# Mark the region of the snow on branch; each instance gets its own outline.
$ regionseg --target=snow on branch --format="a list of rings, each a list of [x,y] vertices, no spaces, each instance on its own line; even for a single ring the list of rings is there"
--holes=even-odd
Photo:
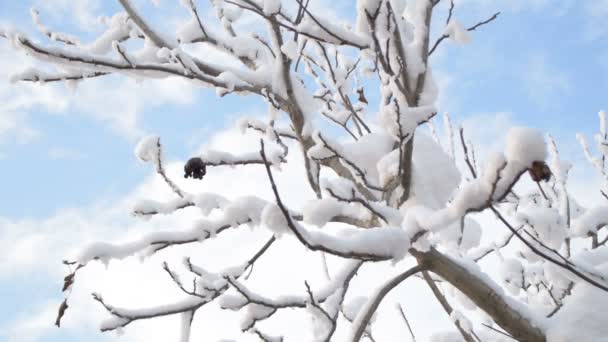
[[[266,169],[276,201],[287,222],[288,226],[297,239],[312,251],[321,251],[343,257],[363,260],[376,261],[395,259],[401,259],[405,254],[409,247],[409,238],[406,232],[399,228],[379,228],[371,230],[350,229],[341,238],[321,231],[309,230],[303,227],[293,220],[290,215],[288,210],[281,200],[273,175],[268,164],[266,163]],[[266,158],[263,139],[261,142],[261,147],[260,154],[266,162]]]
[[[189,207],[202,216],[188,228],[150,232],[126,242],[94,243],[84,248],[74,261],[65,263],[71,268],[63,283],[68,297],[78,270],[94,260],[107,262],[137,255],[152,255],[170,247],[203,242],[233,228],[250,225],[256,233],[269,235],[248,260],[214,274],[186,259],[182,270],[166,263],[161,267],[186,299],[170,304],[130,309],[109,304],[98,294],[93,298],[112,315],[101,329],[116,330],[138,320],[171,315],[180,315],[183,341],[188,341],[196,311],[217,300],[223,309],[241,311],[241,330],[267,342],[284,340],[268,327],[279,311],[292,308],[312,318],[314,340],[329,341],[350,328],[352,341],[365,337],[372,339],[372,320],[387,292],[422,269],[432,291],[438,282],[454,287],[470,306],[481,308],[500,330],[516,339],[545,342],[544,320],[533,320],[532,310],[550,320],[565,310],[581,287],[607,290],[606,274],[600,266],[608,242],[606,205],[583,209],[567,190],[570,165],[562,161],[553,138],[548,136],[550,161],[543,133],[521,127],[508,130],[506,149],[478,163],[472,143],[445,117],[448,151],[442,149],[431,121],[436,115],[438,90],[428,58],[446,38],[466,44],[472,32],[496,20],[500,12],[467,28],[457,18],[455,0],[446,5],[446,18],[433,19],[439,0],[359,0],[353,8],[355,21],[348,24],[315,9],[308,0],[212,0],[208,7],[191,0],[182,0],[184,18],[176,32],[167,32],[133,1],[119,0],[122,10],[102,19],[103,31],[89,41],[51,29],[35,9],[31,13],[35,27],[50,42],[44,43],[13,30],[0,30],[0,36],[14,48],[55,69],[35,67],[13,75],[12,81],[46,82],[79,82],[114,74],[140,79],[179,78],[215,90],[220,97],[231,93],[259,96],[268,106],[268,120],[242,119],[238,124],[245,135],[254,133],[263,137],[259,154],[207,149],[185,162],[184,177],[202,180],[210,167],[264,165],[274,199],[270,201],[249,193],[233,197],[220,193],[191,193],[168,174],[159,136],[146,136],[136,147],[136,157],[150,164],[177,197],[136,201],[131,212],[137,216],[169,215]],[[321,283],[307,279],[287,296],[253,290],[248,277],[256,263],[284,238],[297,240],[307,251],[323,252],[327,278]],[[305,168],[294,183],[306,183],[316,197],[302,198],[301,207],[292,207],[279,195],[292,189],[279,189],[270,167],[287,164],[290,149],[297,151]],[[397,265],[401,261],[419,263],[395,278],[378,280],[379,290],[361,299],[351,293],[356,273],[364,266],[372,268],[387,260]],[[594,138],[598,154],[582,135],[578,137],[586,158],[604,178],[608,141],[606,113],[599,112],[599,131]],[[475,340],[480,323],[466,318],[458,306],[446,311],[465,341]],[[472,213],[485,212],[493,214],[504,233],[489,236],[493,227],[480,227]],[[494,259],[504,262],[499,283],[479,270]],[[458,137],[470,178],[462,181],[456,166]],[[429,123],[435,141],[417,130]],[[452,294],[433,291],[441,304]],[[57,325],[67,310],[67,298],[60,307]],[[334,260],[342,259],[340,269],[330,273]],[[589,244],[589,253],[580,253],[581,241]],[[431,31],[441,35],[431,42]],[[505,289],[517,296],[506,297]],[[432,30],[438,20],[442,28]]]

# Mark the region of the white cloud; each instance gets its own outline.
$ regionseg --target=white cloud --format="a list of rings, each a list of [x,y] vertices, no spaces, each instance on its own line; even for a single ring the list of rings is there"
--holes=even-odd
[[[54,302],[42,303],[34,312],[24,312],[20,313],[20,317],[14,321],[11,327],[2,327],[4,328],[0,335],[10,342],[33,342],[39,340],[54,320],[54,316],[56,315],[57,307]]]
[[[196,87],[184,80],[173,78],[139,82],[133,79],[124,77],[110,77],[103,79],[95,79],[81,82],[75,90],[68,89],[64,84],[49,84],[43,85],[20,82],[12,84],[7,81],[11,74],[24,69],[31,65],[41,65],[36,62],[9,48],[5,41],[0,41],[0,58],[5,62],[0,65],[0,78],[5,80],[0,82],[0,145],[7,142],[28,143],[45,134],[32,127],[33,111],[57,115],[68,112],[84,116],[106,123],[118,133],[132,140],[142,134],[140,113],[165,104],[183,104],[192,103],[196,98]]]
[[[78,209],[64,210],[47,219],[14,221],[0,220],[0,279],[17,279],[35,272],[45,275],[53,281],[59,281],[66,272],[60,260],[76,251],[87,241],[129,241],[146,232],[187,228],[201,214],[193,208],[171,216],[159,216],[147,221],[129,218],[127,212],[135,199],[166,199],[175,197],[159,177],[153,174],[122,199]],[[72,332],[92,332],[107,315],[89,296],[92,291],[100,292],[108,302],[127,308],[146,307],[168,303],[180,297],[181,293],[159,267],[164,260],[179,269],[183,255],[193,256],[193,261],[215,270],[238,263],[254,252],[266,237],[268,233],[238,227],[202,244],[169,249],[145,260],[135,257],[110,263],[107,269],[99,263],[94,263],[79,272],[62,329]],[[376,320],[375,332],[379,340],[392,340],[405,332],[403,324],[393,305],[395,301],[402,302],[419,340],[427,340],[432,333],[453,327],[422,281],[411,279],[387,298]],[[304,248],[294,239],[286,239],[273,246],[256,267],[248,284],[271,296],[287,293],[302,286],[306,278],[314,285],[322,281],[318,255],[304,252]],[[190,192],[217,192],[230,198],[237,195],[254,194],[269,200],[273,198],[264,169],[259,166],[210,168],[206,177],[201,181],[182,178],[182,162],[168,163],[168,174]],[[511,113],[477,115],[463,122],[468,137],[483,150],[501,150],[506,127],[512,126]],[[43,341],[55,327],[43,323],[53,321],[56,306],[62,300],[59,296],[31,308],[13,322],[6,322],[9,341],[16,340],[19,332],[28,328],[28,342]],[[212,305],[197,314],[192,338],[216,340],[226,336],[246,341],[238,328],[240,314],[222,311]],[[292,146],[288,164],[283,167],[283,172],[274,171],[284,201],[294,208],[299,208],[305,199],[313,197],[304,179],[301,157],[296,146]],[[177,317],[170,317],[131,325],[125,329],[124,341],[158,340],[176,340],[178,331]],[[404,268],[410,260],[393,265],[376,264],[364,266],[351,289],[358,294],[370,293],[382,280]],[[258,150],[258,138],[238,135],[233,131],[212,137],[210,147],[239,153]],[[277,318],[271,329],[278,331],[302,332],[296,340],[306,341],[311,330],[306,319],[294,312]],[[335,271],[340,263],[330,257],[330,270]],[[491,221],[484,221],[484,230],[493,229]],[[479,312],[466,312],[471,316],[477,316]],[[459,302],[453,301],[454,307],[460,307]]]
[[[567,73],[563,70],[558,69],[550,64],[544,56],[540,55],[533,55],[528,61],[524,75],[524,83],[531,100],[544,107],[550,106],[554,100],[558,99],[559,97],[568,93],[570,89],[570,81]]]
[[[49,159],[54,160],[78,160],[84,158],[84,154],[80,152],[70,148],[60,147],[53,147],[48,150],[47,154]]]
[[[453,122],[454,128],[456,150],[461,156],[462,150],[457,126],[463,127],[466,140],[471,142],[474,146],[478,165],[482,164],[484,159],[491,153],[496,152],[502,152],[504,149],[507,132],[509,128],[515,126],[514,114],[509,112],[492,112],[488,113],[477,113],[468,115],[460,122]]]
[[[542,11],[545,13],[561,16],[574,4],[574,0],[493,0],[457,0],[455,2],[459,9],[467,5],[466,11],[472,10],[476,13],[481,13],[490,9],[513,12],[516,13],[524,11]]]
[[[96,19],[102,14],[101,10],[102,0],[80,0],[76,1],[66,0],[36,0],[32,2],[34,7],[41,10],[43,15],[49,14],[51,19],[57,22],[67,21],[75,25],[80,30],[91,31],[99,27]]]
[[[40,136],[40,132],[31,127],[27,121],[25,113],[19,112],[4,111],[0,113],[0,144],[5,141],[12,140],[19,144],[24,144],[29,143],[35,140]]]
[[[608,18],[608,0],[597,0],[591,1],[584,2],[584,9],[587,15],[587,19],[584,24],[585,38],[591,42],[604,38],[608,36],[608,28],[606,25],[606,21]]]
[[[45,274],[54,281],[59,281],[66,272],[60,260],[76,251],[87,241],[128,241],[147,232],[170,229],[186,229],[200,215],[197,209],[185,210],[176,215],[155,217],[147,222],[128,217],[128,210],[135,199],[143,198],[160,200],[174,197],[160,178],[154,175],[146,180],[122,200],[78,209],[64,210],[47,219],[14,221],[0,220],[0,279],[13,279],[35,272]],[[269,235],[265,231],[250,231],[243,227],[237,232],[232,230],[202,244],[169,249],[143,261],[136,257],[110,263],[107,269],[102,265],[94,263],[79,272],[71,297],[69,310],[65,317],[63,329],[70,331],[93,331],[106,315],[98,304],[89,299],[92,291],[100,292],[108,302],[125,307],[146,307],[167,303],[180,297],[181,293],[161,269],[159,264],[165,260],[179,269],[183,256],[192,255],[194,261],[215,270],[241,262],[253,253]],[[315,287],[323,280],[319,255],[308,252],[298,241],[287,238],[273,246],[256,267],[248,283],[271,296],[292,292],[302,287],[305,278]],[[271,200],[273,196],[263,166],[211,168],[203,181],[182,179],[182,163],[170,163],[167,168],[169,175],[190,192],[217,192],[229,198],[237,195],[252,194]],[[378,339],[394,338],[394,330],[385,330],[389,326],[401,330],[403,326],[391,303],[395,300],[405,303],[418,334],[423,339],[436,330],[427,328],[428,322],[432,322],[436,329],[448,329],[452,326],[446,316],[437,320],[438,307],[420,280],[412,279],[392,296],[383,307],[386,313],[378,316]],[[240,341],[249,339],[239,332],[238,326],[240,314],[222,311],[212,305],[198,314],[193,334],[194,339],[218,339],[231,336]],[[302,160],[297,147],[292,145],[288,164],[275,174],[284,202],[298,209],[306,198],[314,198],[305,180]],[[125,329],[126,341],[156,340],[176,340],[177,324],[174,317],[135,324]],[[14,322],[7,322],[8,326],[31,328],[31,342],[44,340],[54,326],[39,323],[55,319],[51,304],[42,304]],[[357,293],[368,293],[389,275],[403,269],[409,261],[394,265],[370,265],[361,271],[353,287]],[[258,150],[259,138],[242,136],[234,131],[213,136],[209,145],[214,148],[229,150],[235,153]],[[309,341],[311,331],[308,320],[295,312],[281,315],[272,326],[279,331],[302,332],[295,340]],[[330,269],[335,272],[340,263],[330,257]],[[9,329],[8,337],[16,339],[19,329]],[[49,302],[59,305],[61,298],[51,298]]]

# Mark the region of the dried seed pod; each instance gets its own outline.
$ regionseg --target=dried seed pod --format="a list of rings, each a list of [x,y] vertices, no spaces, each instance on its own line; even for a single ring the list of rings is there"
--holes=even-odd
[[[195,179],[202,179],[206,172],[206,166],[202,159],[197,157],[195,157],[188,160],[184,167],[184,173],[185,171],[184,177],[187,178],[191,177]]]
[[[549,168],[545,162],[541,161],[534,161],[532,164],[531,168],[527,169],[533,181],[537,182],[544,181],[549,181],[551,177],[551,172]]]

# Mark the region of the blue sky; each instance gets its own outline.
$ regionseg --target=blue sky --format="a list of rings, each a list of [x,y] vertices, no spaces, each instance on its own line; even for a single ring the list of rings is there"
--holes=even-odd
[[[170,160],[185,160],[211,138],[215,129],[232,126],[241,112],[254,116],[265,111],[265,106],[259,99],[233,96],[218,98],[212,90],[190,87],[183,82],[173,81],[167,85],[157,81],[146,81],[142,84],[119,77],[90,81],[73,91],[60,84],[41,87],[24,84],[9,84],[8,75],[26,67],[30,62],[11,50],[7,41],[0,40],[0,184],[0,247],[23,242],[25,247],[43,245],[25,243],[42,227],[53,229],[53,223],[73,216],[83,218],[82,230],[87,230],[87,220],[98,220],[97,226],[130,223],[127,212],[119,214],[109,209],[122,202],[150,176],[150,169],[135,159],[132,147],[145,132],[161,135]],[[568,157],[578,162],[582,160],[573,134],[580,131],[590,136],[597,128],[597,112],[608,107],[608,0],[509,1],[463,0],[457,7],[455,15],[466,27],[501,10],[498,20],[474,33],[467,47],[445,42],[431,59],[441,92],[439,108],[453,114],[453,120],[469,126],[472,141],[491,146],[507,128],[503,125],[526,125],[554,133]],[[46,256],[45,250],[37,249],[32,258],[1,254],[0,271],[0,297],[4,302],[0,317],[0,329],[16,321],[26,322],[50,301],[61,301],[59,290],[61,279],[55,272],[41,270],[36,260]],[[118,9],[116,3],[98,0],[81,0],[73,10],[69,0],[27,1],[3,1],[0,5],[0,26],[10,25],[41,39],[29,18],[29,8],[36,5],[48,26],[75,33],[83,32],[83,37],[92,37],[101,27],[87,24],[86,19],[102,14],[110,15]],[[159,10],[143,0],[146,15],[159,21],[168,16],[167,24],[179,17],[186,18],[187,14],[174,0],[162,0]],[[67,341],[94,340],[90,332],[76,329],[57,331],[49,328],[32,337],[31,341]],[[332,2],[334,13],[348,12],[353,3],[346,0]],[[113,340],[114,336],[94,334],[97,338]],[[60,263],[58,260],[45,260],[44,264]],[[98,218],[98,209],[105,214],[103,219]],[[60,250],[48,254],[63,255]]]

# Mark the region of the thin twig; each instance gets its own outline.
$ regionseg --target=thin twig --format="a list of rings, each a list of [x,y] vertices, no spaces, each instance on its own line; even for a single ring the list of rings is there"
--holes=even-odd
[[[416,342],[416,339],[410,324],[405,314],[401,304],[399,304],[398,303],[397,308],[401,315],[411,335],[412,339],[413,342]]]

